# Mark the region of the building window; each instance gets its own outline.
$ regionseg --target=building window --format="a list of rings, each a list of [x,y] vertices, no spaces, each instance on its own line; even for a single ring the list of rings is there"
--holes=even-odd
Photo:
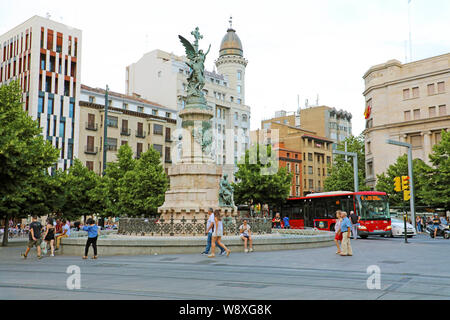
[[[106,147],[108,151],[117,151],[117,140],[116,138],[112,138],[108,137],[106,141],[107,142],[107,146]]]
[[[242,116],[242,120],[243,122],[247,122],[248,119],[246,114],[243,114]]]
[[[171,118],[171,113],[170,112],[166,112],[166,118]]]
[[[95,97],[93,96],[89,96],[89,103],[95,103]]]
[[[371,143],[369,140],[367,143],[367,154],[370,154],[371,152]]]
[[[422,147],[422,137],[421,135],[417,135],[415,136],[411,136],[411,144],[413,148],[418,148]]]
[[[414,87],[413,89],[412,87],[412,97],[414,98],[418,98],[419,96],[419,89],[418,87]]]
[[[414,120],[416,120],[420,119],[420,109],[414,109],[413,112]]]
[[[118,117],[110,116],[108,116],[107,121],[107,126],[117,128],[118,126]]]
[[[158,124],[154,124],[153,127],[153,134],[158,135],[163,135],[163,126]]]
[[[237,71],[237,80],[242,80],[242,71],[238,70],[240,71]]]
[[[409,111],[404,111],[404,120],[407,121],[411,120],[411,112]]]
[[[435,91],[434,84],[429,84],[428,83],[427,88],[428,95],[434,95],[435,93]]]
[[[403,92],[403,99],[405,100],[410,98],[410,90],[408,89],[404,89]]]
[[[237,100],[238,105],[239,104],[243,103],[242,102],[242,101],[239,97]]]
[[[237,112],[235,112],[234,116],[234,120],[238,120],[239,116]]]
[[[446,105],[440,105],[439,108],[439,116],[445,116],[447,114],[446,109]]]
[[[93,171],[94,167],[94,162],[92,161],[86,161],[86,167],[91,171]]]
[[[237,93],[240,94],[241,94],[241,87],[239,84],[237,87]]]
[[[367,175],[369,176],[373,176],[373,162],[368,162],[367,165]]]
[[[312,153],[308,153],[308,161],[313,161],[313,154]]]
[[[312,166],[308,166],[308,174],[313,174],[313,167]]]
[[[313,179],[309,179],[308,182],[309,180],[309,189],[313,189],[314,188],[314,184]]]
[[[429,108],[429,115],[430,119],[431,117],[435,117],[436,115],[436,107],[434,106],[430,107]]]
[[[143,113],[144,111],[144,107],[142,106],[137,106],[137,112]]]
[[[127,103],[123,103],[122,108],[125,110],[129,109],[128,108],[128,104]]]
[[[445,91],[445,82],[438,82],[437,84],[438,90],[439,95],[440,93],[444,93]]]

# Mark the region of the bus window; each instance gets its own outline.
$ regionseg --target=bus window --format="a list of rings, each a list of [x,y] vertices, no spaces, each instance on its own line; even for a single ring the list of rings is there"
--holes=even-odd
[[[323,219],[327,218],[325,203],[324,201],[316,201],[315,206],[315,212],[314,219]]]
[[[300,204],[297,205],[292,207],[292,216],[289,216],[290,219],[302,219],[302,215],[301,214],[303,210],[302,209],[300,206]]]

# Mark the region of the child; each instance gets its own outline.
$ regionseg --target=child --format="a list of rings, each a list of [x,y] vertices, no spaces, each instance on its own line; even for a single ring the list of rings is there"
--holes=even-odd
[[[87,259],[88,257],[88,251],[91,244],[92,244],[94,250],[94,254],[93,259],[97,259],[97,240],[99,232],[98,226],[97,226],[92,218],[87,219],[87,225],[82,227],[83,230],[88,232],[88,239],[85,248],[85,254],[82,259]]]

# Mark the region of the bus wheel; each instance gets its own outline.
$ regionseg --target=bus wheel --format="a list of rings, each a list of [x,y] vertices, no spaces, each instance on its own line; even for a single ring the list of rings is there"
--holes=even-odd
[[[367,239],[368,236],[366,235],[361,235],[359,236],[363,239]]]

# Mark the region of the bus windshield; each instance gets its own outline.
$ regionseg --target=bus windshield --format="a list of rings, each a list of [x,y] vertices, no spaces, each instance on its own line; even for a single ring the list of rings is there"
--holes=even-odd
[[[362,220],[384,220],[390,218],[390,213],[388,201],[387,196],[383,195],[356,195],[357,199],[360,210],[360,216]]]

